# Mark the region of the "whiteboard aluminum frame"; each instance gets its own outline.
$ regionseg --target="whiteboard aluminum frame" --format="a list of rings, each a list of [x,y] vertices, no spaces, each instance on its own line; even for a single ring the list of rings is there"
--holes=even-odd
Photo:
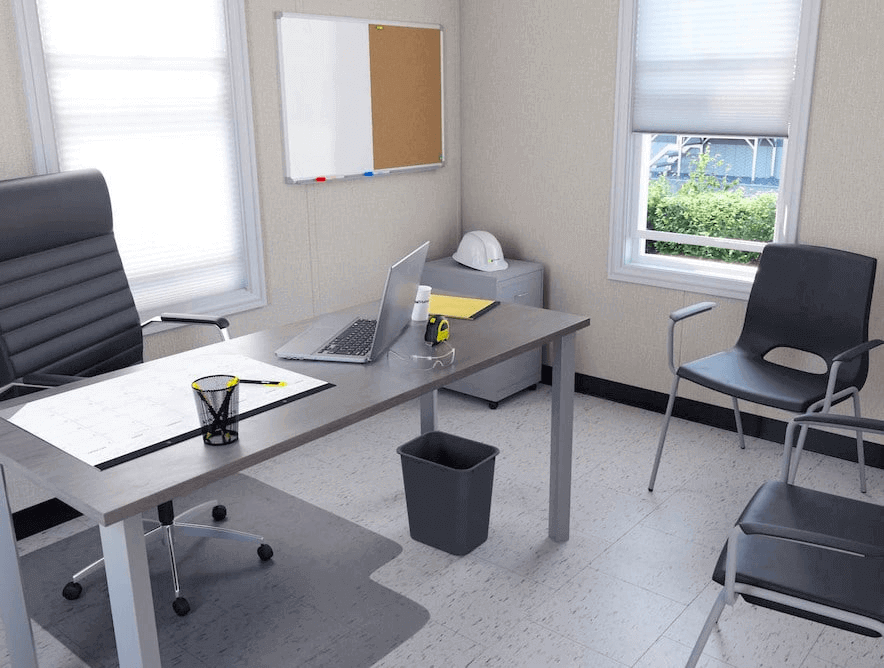
[[[445,109],[445,69],[444,50],[445,32],[441,24],[363,19],[352,17],[277,11],[274,16],[277,26],[277,55],[281,113],[280,120],[283,143],[283,166],[284,182],[288,184],[302,185],[344,180],[367,179],[406,172],[418,172],[434,170],[443,167],[447,161]],[[289,150],[287,119],[284,111],[286,98],[282,48],[282,21],[286,18],[295,18],[356,23],[366,25],[379,25],[440,30],[440,87],[442,160],[438,162],[376,170],[372,169],[370,174],[358,173],[339,175],[318,174],[312,177],[293,179],[289,173],[290,155]]]

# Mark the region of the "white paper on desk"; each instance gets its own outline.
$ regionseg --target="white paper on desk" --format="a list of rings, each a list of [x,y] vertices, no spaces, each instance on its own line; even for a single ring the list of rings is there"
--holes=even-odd
[[[199,428],[199,423],[191,383],[198,378],[214,374],[234,375],[244,379],[283,381],[285,386],[241,384],[239,394],[239,415],[323,386],[326,382],[239,355],[193,355],[159,360],[135,369],[132,373],[27,403],[22,406],[4,411],[0,415],[12,423],[84,462],[96,466],[139,451]]]

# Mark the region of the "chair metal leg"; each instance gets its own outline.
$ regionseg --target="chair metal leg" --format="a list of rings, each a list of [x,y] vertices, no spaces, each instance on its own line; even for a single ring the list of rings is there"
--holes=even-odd
[[[784,440],[783,453],[781,460],[781,466],[779,478],[782,482],[789,482],[790,478],[793,453],[793,436],[796,423],[790,421],[787,426],[786,432]]]
[[[791,464],[787,482],[790,484],[794,484],[797,473],[807,434],[809,428],[805,425],[802,425],[800,429],[799,434]]]
[[[94,572],[103,568],[104,566],[104,558],[102,557],[90,564],[73,575],[70,582],[78,582]],[[147,540],[154,536],[158,535],[162,528],[162,525],[156,524],[158,525],[145,533],[145,539]],[[155,524],[152,520],[143,520],[143,524],[149,521]]]
[[[180,596],[180,584],[174,545],[173,525],[164,525],[163,529],[165,541],[167,546],[170,560],[172,581],[176,599]]]
[[[669,425],[680,378],[676,374],[673,381],[665,414],[662,429],[659,440],[654,463],[648,487],[648,491],[653,491],[656,478]]]
[[[703,628],[696,642],[692,652],[686,664],[686,668],[694,668],[699,659],[711,633],[717,622],[725,606],[725,590],[722,589],[717,598],[707,618]]]
[[[190,603],[182,595],[174,542],[175,534],[179,532],[193,537],[228,539],[259,544],[258,555],[263,562],[273,557],[272,547],[263,543],[263,536],[220,527],[195,524],[180,521],[217,507],[217,500],[212,500],[201,504],[173,517],[173,507],[171,501],[158,506],[159,522],[152,520],[143,520],[143,524],[154,527],[144,534],[145,540],[155,536],[161,536],[166,545],[170,561],[172,582],[175,594],[173,609],[180,616],[186,615],[190,610]],[[63,595],[70,600],[78,599],[83,589],[79,582],[93,572],[105,567],[105,560],[101,557],[74,575],[71,581],[64,587]],[[216,521],[221,518],[212,513]]]
[[[211,509],[218,505],[219,503],[217,499],[213,499],[192,507],[179,514],[174,517],[173,522],[175,524],[187,522],[191,518]]]
[[[220,527],[215,527],[197,524],[181,523],[177,523],[172,525],[174,532],[180,533],[194,537],[200,537],[233,540],[244,542],[263,543],[263,536]]]
[[[737,397],[732,397],[733,409],[734,409],[737,432],[741,449],[745,449],[745,445],[743,429],[740,410]]]
[[[859,471],[860,487],[861,493],[866,493],[865,458],[864,457],[864,441],[862,431],[857,430],[856,434],[857,446],[857,455]],[[858,392],[853,393],[854,412],[856,417],[861,417],[860,401]]]

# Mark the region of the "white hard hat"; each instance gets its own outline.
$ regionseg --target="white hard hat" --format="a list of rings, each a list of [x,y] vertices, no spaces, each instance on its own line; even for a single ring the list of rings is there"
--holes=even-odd
[[[483,271],[495,271],[508,269],[508,264],[504,258],[500,244],[493,235],[485,231],[473,231],[465,234],[460,243],[457,250],[452,256],[454,260],[466,266]]]

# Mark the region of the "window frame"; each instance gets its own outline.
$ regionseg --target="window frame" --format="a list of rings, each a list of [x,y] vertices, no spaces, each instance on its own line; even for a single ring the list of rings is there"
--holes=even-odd
[[[611,209],[608,272],[608,279],[746,300],[754,280],[755,267],[664,255],[648,255],[638,251],[642,242],[638,222],[647,204],[647,170],[643,170],[643,134],[632,131],[632,106],[637,4],[638,0],[621,0],[620,7],[615,99],[615,118],[611,197]],[[776,242],[797,243],[799,212],[821,1],[803,0],[789,130],[781,179],[774,238]],[[695,243],[698,239],[680,234],[683,243]],[[719,134],[705,132],[700,127],[692,134],[701,135]]]
[[[257,168],[244,0],[222,0],[225,12],[232,98],[232,115],[236,157],[234,167],[239,180],[243,262],[245,270],[245,287],[214,295],[207,295],[151,309],[138,313],[144,320],[161,312],[187,312],[226,315],[262,307],[267,305]],[[51,173],[60,171],[49,86],[45,67],[37,0],[12,0],[19,48],[28,119],[32,137],[35,171],[39,174]]]

